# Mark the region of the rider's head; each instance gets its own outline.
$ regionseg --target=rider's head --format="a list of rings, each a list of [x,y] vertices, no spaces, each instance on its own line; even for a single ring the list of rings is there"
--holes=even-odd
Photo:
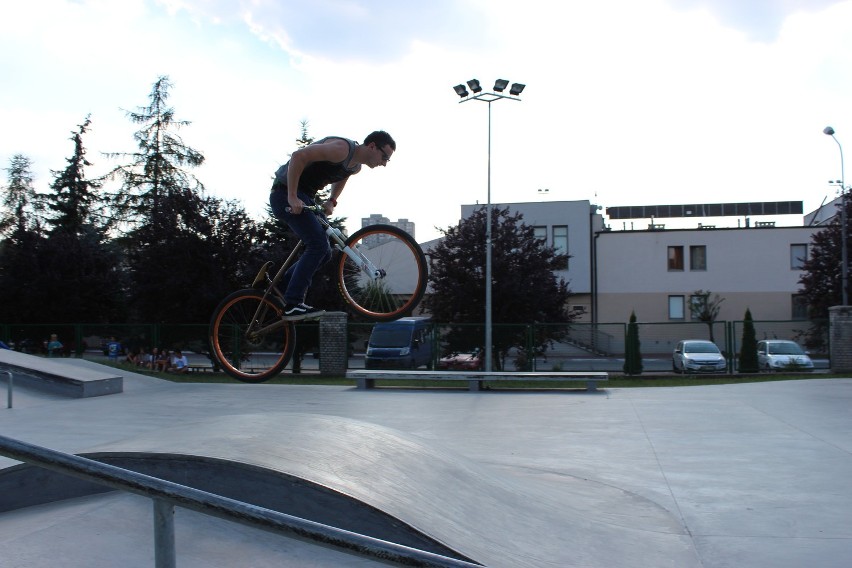
[[[374,131],[367,136],[364,141],[365,146],[374,142],[377,148],[384,148],[387,144],[392,150],[396,151],[396,144],[393,138],[385,131]]]

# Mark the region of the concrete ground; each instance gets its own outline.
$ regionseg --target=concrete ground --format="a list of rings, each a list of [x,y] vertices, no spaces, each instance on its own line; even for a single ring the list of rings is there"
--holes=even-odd
[[[125,448],[214,454],[286,470],[361,500],[396,517],[487,566],[577,567],[849,567],[852,557],[852,378],[693,387],[514,392],[383,388],[367,391],[337,386],[179,384],[125,372],[123,393],[78,400],[17,387],[12,409],[0,408],[0,434],[69,453]],[[153,566],[152,506],[146,498],[112,493],[0,513],[0,565],[13,567],[84,566]],[[180,510],[176,514],[178,566],[373,566],[377,563]],[[103,369],[90,361],[67,360],[67,364]],[[0,374],[0,395],[4,395],[5,375]],[[0,468],[15,464],[0,457]]]

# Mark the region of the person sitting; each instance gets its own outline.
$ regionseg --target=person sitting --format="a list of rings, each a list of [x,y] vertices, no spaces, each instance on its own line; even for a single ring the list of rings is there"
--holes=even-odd
[[[161,349],[158,357],[154,363],[155,367],[155,370],[162,372],[168,371],[170,364],[170,357],[168,349]]]
[[[181,350],[177,349],[174,351],[174,355],[171,362],[171,367],[169,368],[169,372],[180,374],[187,373],[189,368],[187,358],[182,354]]]

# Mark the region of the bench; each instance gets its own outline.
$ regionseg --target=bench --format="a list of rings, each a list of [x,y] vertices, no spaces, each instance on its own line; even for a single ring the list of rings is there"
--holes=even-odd
[[[467,381],[470,391],[481,391],[483,381],[585,381],[587,390],[592,391],[597,390],[597,383],[608,381],[608,373],[604,372],[495,372],[473,371],[423,371],[363,370],[359,369],[346,371],[346,378],[355,380],[357,389],[369,389],[374,387],[377,380],[418,380],[441,381]]]

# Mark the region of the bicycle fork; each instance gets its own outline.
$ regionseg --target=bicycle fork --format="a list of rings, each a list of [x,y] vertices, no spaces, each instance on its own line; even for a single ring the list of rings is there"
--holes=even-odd
[[[335,247],[340,251],[345,254],[366,274],[374,280],[383,279],[386,275],[386,271],[378,267],[369,259],[356,250],[346,245],[341,231],[329,225],[326,229],[326,233],[335,243]]]

